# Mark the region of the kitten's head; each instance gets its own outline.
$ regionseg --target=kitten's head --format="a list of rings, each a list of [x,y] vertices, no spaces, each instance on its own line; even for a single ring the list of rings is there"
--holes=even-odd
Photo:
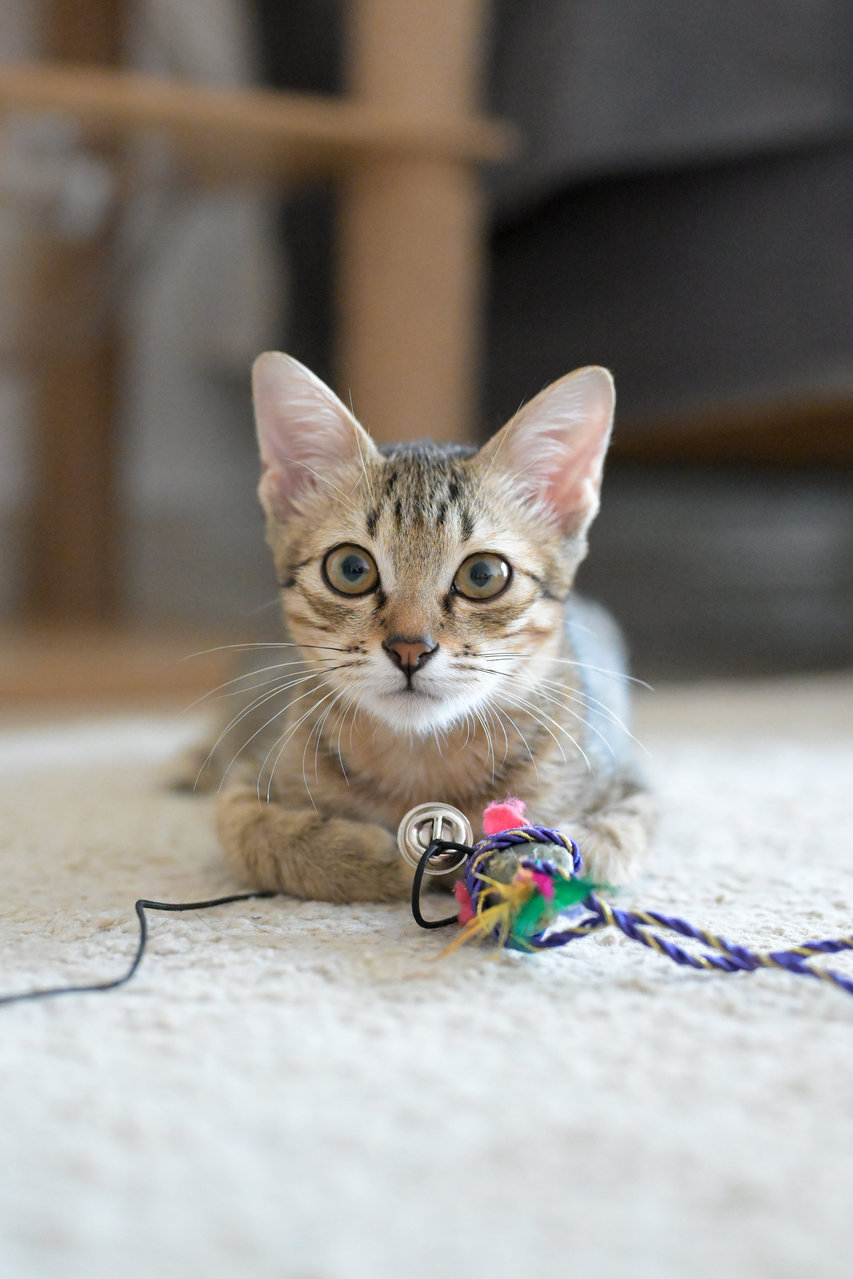
[[[481,449],[421,442],[378,448],[346,408],[322,382],[288,355],[266,352],[254,366],[254,400],[262,464],[260,489],[288,630],[329,690],[329,703],[357,707],[395,729],[427,733],[516,702],[522,684],[529,685],[559,646],[565,598],[586,550],[586,532],[595,515],[614,402],[613,379],[602,367],[583,368],[557,381],[526,405]]]

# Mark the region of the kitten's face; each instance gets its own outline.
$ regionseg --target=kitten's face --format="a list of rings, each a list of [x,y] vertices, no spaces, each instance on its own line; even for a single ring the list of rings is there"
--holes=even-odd
[[[551,642],[561,620],[557,596],[564,596],[569,584],[565,563],[535,518],[501,500],[500,485],[475,461],[445,456],[436,449],[414,446],[371,461],[363,468],[332,468],[328,479],[347,499],[322,482],[286,529],[272,529],[290,634],[329,669],[329,684],[356,698],[360,707],[392,727],[424,732],[443,727],[480,709],[513,672],[515,653],[535,656]],[[344,653],[323,653],[324,644],[344,648]]]
[[[564,601],[585,548],[584,534],[597,506],[597,490],[612,408],[610,381],[601,370],[583,371],[546,391],[479,452],[423,443],[378,450],[330,391],[288,357],[270,354],[258,360],[255,377],[256,409],[265,470],[261,490],[289,630],[324,683],[329,707],[355,707],[397,731],[427,733],[490,716],[493,707],[514,707],[559,645]],[[574,447],[564,447],[567,430]]]

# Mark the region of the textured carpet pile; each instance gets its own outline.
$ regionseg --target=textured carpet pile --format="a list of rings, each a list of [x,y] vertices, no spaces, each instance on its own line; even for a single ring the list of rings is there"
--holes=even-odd
[[[449,935],[418,932],[405,905],[345,908],[280,898],[192,914],[152,916],[149,953],[132,984],[120,990],[0,1008],[0,1268],[3,1279],[62,1279],[194,1275],[281,1279],[382,1279],[386,1276],[733,1276],[737,1279],[843,1279],[850,1275],[853,1243],[853,999],[815,981],[774,972],[732,976],[691,973],[609,932],[538,957],[467,950],[436,960]],[[664,810],[655,859],[619,904],[668,910],[754,947],[767,948],[853,930],[853,678],[663,691],[639,705],[638,723]],[[188,730],[185,722],[145,715],[0,731],[0,990],[108,978],[124,971],[137,943],[133,899],[194,900],[234,890],[212,834],[210,801],[169,795],[158,785],[164,762]],[[834,964],[853,975],[853,956]]]

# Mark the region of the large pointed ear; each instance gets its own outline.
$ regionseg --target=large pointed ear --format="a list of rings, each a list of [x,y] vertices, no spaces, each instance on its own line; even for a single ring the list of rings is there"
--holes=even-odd
[[[576,371],[551,384],[524,407],[479,451],[491,474],[504,475],[516,491],[529,500],[543,505],[558,521],[565,535],[583,535],[597,512],[603,464],[611,431],[615,399],[613,379],[606,369],[594,365]]]
[[[301,499],[323,484],[324,473],[343,462],[352,461],[356,466],[378,456],[378,452],[367,434],[333,392],[317,377],[292,357],[278,352],[266,352],[255,360],[252,374],[254,407],[262,467],[259,495],[264,511],[275,519],[285,520],[299,507]]]

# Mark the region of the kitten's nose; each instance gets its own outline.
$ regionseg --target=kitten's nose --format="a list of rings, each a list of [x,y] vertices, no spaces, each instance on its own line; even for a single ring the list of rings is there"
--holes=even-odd
[[[414,638],[402,637],[393,637],[383,642],[383,647],[391,659],[398,667],[409,675],[414,671],[420,669],[438,648],[438,644],[434,642],[430,636],[423,636]]]

